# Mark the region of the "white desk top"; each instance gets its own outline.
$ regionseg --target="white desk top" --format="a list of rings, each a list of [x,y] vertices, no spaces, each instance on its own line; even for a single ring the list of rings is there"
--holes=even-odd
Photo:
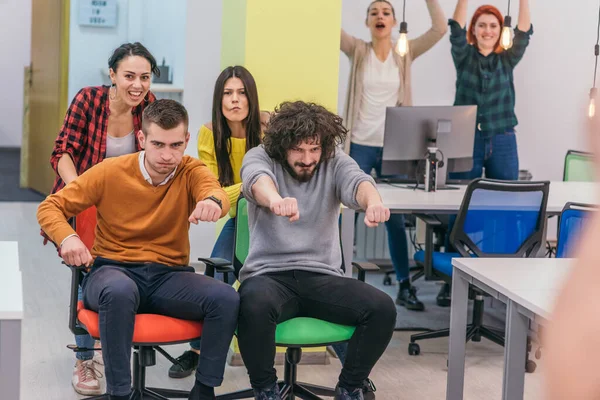
[[[22,277],[19,266],[18,247],[18,242],[0,242],[0,320],[23,319],[23,313]]]
[[[382,197],[384,203],[390,210],[417,213],[454,213],[458,211],[464,196],[466,186],[458,186],[459,190],[440,190],[436,192],[427,192],[383,184],[378,184],[377,188]],[[547,208],[547,212],[551,214],[559,214],[566,203],[573,202],[595,204],[598,198],[597,193],[600,187],[597,183],[551,181]]]
[[[451,261],[454,267],[462,271],[514,301],[518,304],[547,320],[549,319],[556,297],[570,270],[573,259],[555,258],[455,258]]]

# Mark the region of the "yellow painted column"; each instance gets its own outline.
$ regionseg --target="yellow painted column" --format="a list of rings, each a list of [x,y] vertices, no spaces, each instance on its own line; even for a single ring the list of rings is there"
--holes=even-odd
[[[256,80],[259,92],[261,109],[271,110],[282,101],[291,100],[314,101],[335,112],[337,108],[339,63],[339,50],[341,23],[341,0],[223,0],[222,41],[221,66],[243,65],[250,71]]]
[[[280,102],[299,100],[316,102],[337,113],[341,18],[342,0],[223,0],[221,63],[222,69],[228,66],[241,65],[247,68],[255,78],[258,89],[261,110],[273,110]],[[316,362],[321,358],[326,360],[324,347],[302,349],[306,353],[312,353]],[[239,349],[235,337],[231,348],[233,356],[228,359],[235,364],[239,361]],[[286,349],[277,348],[278,356]],[[319,357],[317,353],[321,353],[324,357]]]

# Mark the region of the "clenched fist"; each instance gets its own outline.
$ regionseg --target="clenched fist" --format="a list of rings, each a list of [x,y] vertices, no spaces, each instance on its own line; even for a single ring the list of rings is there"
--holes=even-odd
[[[60,248],[60,254],[66,264],[73,266],[90,266],[93,260],[93,259],[88,249],[78,236],[71,236],[63,242]]]
[[[222,211],[220,206],[214,201],[209,199],[205,199],[197,203],[196,207],[189,217],[189,222],[196,224],[199,222],[216,222],[220,217]]]
[[[270,206],[270,210],[276,215],[285,217],[289,217],[289,221],[292,222],[299,220],[299,213],[298,206],[296,198],[287,197],[280,199],[271,202]]]
[[[390,212],[389,208],[385,207],[380,203],[371,205],[366,209],[364,221],[366,226],[371,227],[377,227],[379,223],[385,222],[389,220],[390,216]]]

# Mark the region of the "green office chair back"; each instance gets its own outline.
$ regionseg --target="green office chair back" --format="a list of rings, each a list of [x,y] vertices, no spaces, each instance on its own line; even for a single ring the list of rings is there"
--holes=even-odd
[[[592,154],[573,150],[569,150],[565,158],[563,181],[588,182],[594,182],[593,169],[593,161]]]
[[[275,340],[278,345],[290,347],[308,347],[321,346],[329,344],[348,341],[355,331],[355,327],[337,324],[313,318],[303,317],[297,317],[286,321],[277,325],[276,336]],[[237,205],[237,214],[235,231],[234,258],[234,264],[236,278],[247,257],[249,250],[250,238],[247,200],[240,196]]]

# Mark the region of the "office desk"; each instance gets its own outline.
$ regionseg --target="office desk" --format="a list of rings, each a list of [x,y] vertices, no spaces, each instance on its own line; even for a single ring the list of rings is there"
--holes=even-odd
[[[23,317],[22,278],[19,263],[17,242],[0,242],[0,378],[1,398],[18,400],[20,396],[21,324]]]
[[[517,400],[523,398],[527,337],[530,320],[542,325],[548,322],[556,296],[571,267],[572,259],[540,258],[456,258],[452,260],[453,267],[452,296],[448,367],[448,375],[446,400],[455,400],[463,398],[466,334],[468,307],[468,288],[470,283],[507,304],[506,329],[506,340],[504,352],[504,369],[502,398],[506,400]]]
[[[435,192],[428,192],[384,184],[378,184],[377,188],[382,198],[384,205],[389,208],[392,213],[417,214],[456,214],[460,208],[467,186],[457,186],[459,190],[442,190]],[[558,181],[551,182],[547,210],[547,215],[558,215],[568,202],[595,204],[599,185],[595,183],[583,182],[569,182]],[[341,222],[341,237],[347,274],[351,274],[351,264],[353,252],[355,211],[347,208],[343,207]]]

